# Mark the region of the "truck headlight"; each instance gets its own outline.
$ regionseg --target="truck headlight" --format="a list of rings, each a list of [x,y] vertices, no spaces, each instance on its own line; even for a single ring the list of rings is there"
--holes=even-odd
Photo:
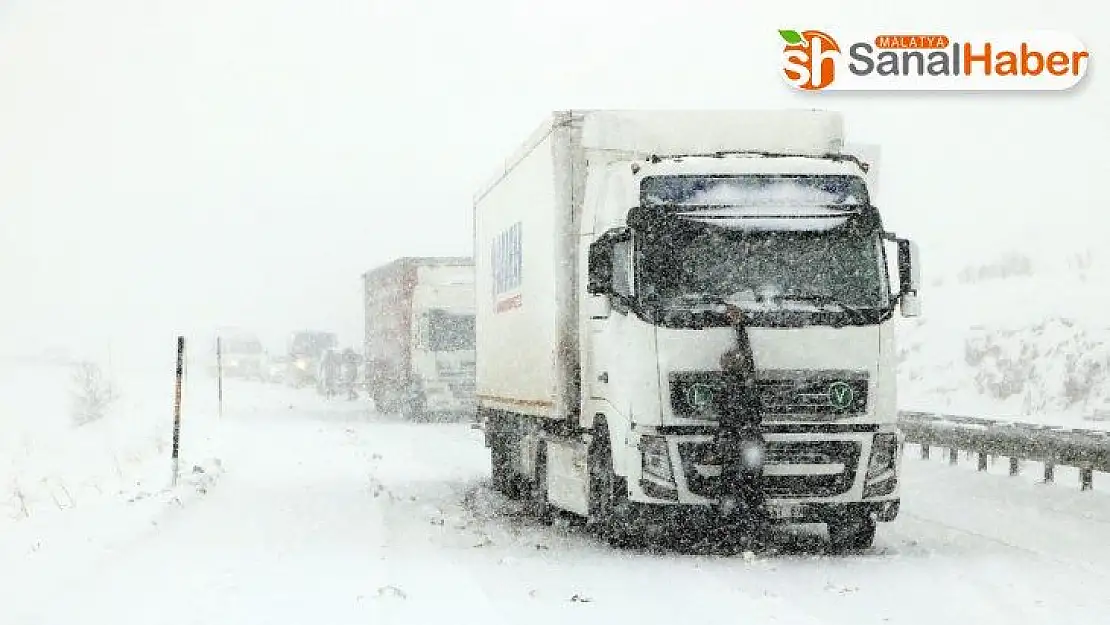
[[[299,359],[295,362],[295,366],[302,371],[307,370],[307,361],[303,359]]]
[[[741,443],[741,458],[744,465],[747,469],[754,471],[762,467],[764,459],[764,452],[763,445],[758,441],[751,440]]]
[[[665,438],[657,436],[644,436],[640,438],[639,448],[642,454],[642,470],[645,475],[667,483],[673,483],[674,477],[671,461],[669,447]]]
[[[897,435],[892,433],[879,433],[874,436],[865,480],[863,496],[865,498],[887,495],[893,492],[897,484],[896,465],[897,461],[898,445]]]

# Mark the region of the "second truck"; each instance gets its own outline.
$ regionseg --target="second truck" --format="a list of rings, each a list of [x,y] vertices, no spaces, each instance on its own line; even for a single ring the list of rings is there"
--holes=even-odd
[[[435,415],[474,415],[474,280],[472,259],[463,257],[403,257],[363,274],[365,328],[364,367],[365,384],[378,410],[388,413],[400,413],[407,419],[418,420]]]
[[[588,111],[555,112],[474,198],[478,411],[491,455],[494,486],[508,495],[529,500],[543,516],[555,508],[584,518],[616,544],[642,538],[664,519],[695,516],[724,522],[740,509],[775,523],[825,523],[834,546],[859,549],[872,545],[877,523],[898,516],[902,437],[897,428],[894,315],[917,316],[919,273],[916,244],[886,231],[874,198],[873,166],[845,149],[842,117],[825,111]]]

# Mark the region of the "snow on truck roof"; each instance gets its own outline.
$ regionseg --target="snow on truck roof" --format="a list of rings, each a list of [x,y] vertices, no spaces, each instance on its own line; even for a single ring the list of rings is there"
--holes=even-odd
[[[411,256],[409,257],[401,257],[362,273],[362,278],[367,279],[394,271],[399,267],[420,266],[473,266],[473,257],[456,257]]]
[[[741,151],[804,156],[822,156],[840,153],[844,143],[843,116],[840,112],[808,109],[754,110],[593,110],[554,111],[502,165],[491,179],[474,196],[475,202],[490,191],[519,162],[557,128],[574,124],[581,127],[581,146],[587,149],[621,152],[637,157],[691,155]]]
[[[825,111],[785,109],[780,110],[632,111],[591,111],[584,118],[581,144],[588,149],[611,150],[659,156],[715,153],[733,151],[745,151],[818,156],[839,152],[843,142],[843,120],[839,113]]]

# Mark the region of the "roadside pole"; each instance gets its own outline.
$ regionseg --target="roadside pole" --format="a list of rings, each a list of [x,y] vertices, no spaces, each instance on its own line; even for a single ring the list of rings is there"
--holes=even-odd
[[[185,340],[184,336],[177,336],[177,353],[174,408],[174,419],[172,449],[172,485],[177,486],[179,472],[179,459],[180,425],[182,393],[182,381],[184,370],[184,362]]]
[[[222,405],[223,401],[222,380],[222,341],[220,337],[217,337],[216,349],[217,369],[218,399],[218,415],[222,420]]]

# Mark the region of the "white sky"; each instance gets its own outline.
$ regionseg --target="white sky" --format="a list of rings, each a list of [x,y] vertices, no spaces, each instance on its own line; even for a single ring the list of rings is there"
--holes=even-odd
[[[224,324],[258,327],[274,348],[295,327],[334,328],[350,343],[361,343],[360,273],[397,255],[470,253],[470,195],[549,111],[564,108],[723,108],[812,107],[844,110],[852,141],[882,144],[883,201],[889,228],[921,241],[928,275],[1005,246],[1062,245],[1075,228],[1086,246],[1110,226],[1103,184],[1110,179],[1110,90],[1098,74],[1099,54],[1107,48],[1110,11],[1099,3],[1020,0],[938,0],[925,4],[878,2],[791,2],[774,11],[751,2],[568,0],[557,3],[490,1],[191,0],[13,0],[0,3],[0,311],[1,349],[56,343],[95,347],[129,345],[172,350],[173,334]],[[1084,83],[1073,92],[1030,94],[800,94],[787,87],[777,74],[780,45],[777,28],[839,28],[895,32],[1058,28],[1078,34],[1095,57]]]

